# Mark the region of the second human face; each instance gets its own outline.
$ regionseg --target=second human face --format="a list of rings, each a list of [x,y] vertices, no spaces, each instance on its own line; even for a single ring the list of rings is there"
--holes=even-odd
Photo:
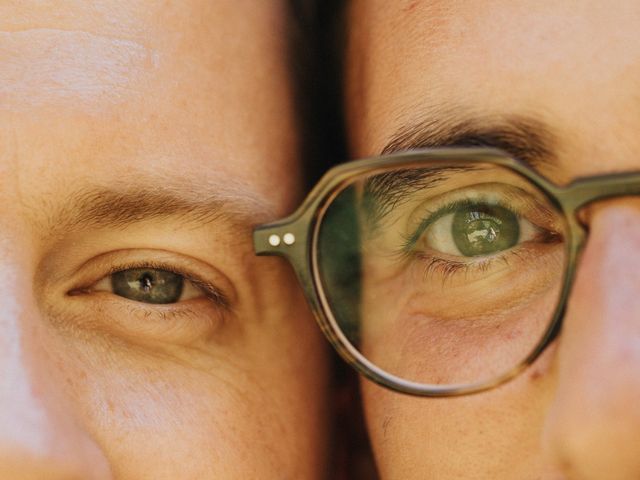
[[[0,477],[4,479],[239,479],[321,479],[325,470],[327,371],[324,346],[293,277],[282,261],[255,257],[251,250],[251,226],[289,212],[300,195],[296,126],[287,57],[288,14],[284,2],[192,1],[170,2],[2,2],[0,9]]]
[[[615,6],[594,2],[543,2],[353,1],[348,12],[348,51],[346,57],[346,97],[349,138],[354,158],[419,147],[480,145],[498,147],[528,156],[540,142],[549,148],[541,153],[540,172],[560,185],[580,176],[639,170],[638,145],[637,85],[640,78],[640,37],[636,34],[640,10],[635,2],[617,2]],[[430,399],[403,396],[364,381],[362,385],[368,427],[381,478],[576,479],[626,479],[640,476],[640,418],[635,407],[640,399],[640,361],[637,284],[640,267],[640,199],[619,198],[590,205],[579,214],[590,230],[559,337],[529,369],[508,384],[481,394],[458,398]]]

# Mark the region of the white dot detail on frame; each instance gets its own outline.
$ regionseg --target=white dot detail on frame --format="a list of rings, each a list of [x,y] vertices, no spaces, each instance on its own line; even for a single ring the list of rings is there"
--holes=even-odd
[[[295,243],[295,235],[292,233],[285,233],[283,237],[283,240],[286,245],[291,245]]]
[[[281,244],[281,240],[280,236],[276,234],[273,234],[269,236],[268,241],[270,245],[275,247]]]

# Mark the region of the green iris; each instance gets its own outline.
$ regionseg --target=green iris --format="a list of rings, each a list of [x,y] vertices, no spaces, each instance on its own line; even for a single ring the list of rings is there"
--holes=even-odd
[[[184,280],[182,276],[165,270],[145,268],[140,268],[136,269],[128,269],[111,274],[111,282],[114,294],[133,300],[146,303],[159,304],[175,303],[181,296],[184,284]]]
[[[498,252],[508,249],[517,244],[520,234],[520,229],[517,216],[509,210],[500,206],[476,204],[465,206],[455,212],[452,224],[452,233],[455,244],[461,253],[466,256],[480,256]]]

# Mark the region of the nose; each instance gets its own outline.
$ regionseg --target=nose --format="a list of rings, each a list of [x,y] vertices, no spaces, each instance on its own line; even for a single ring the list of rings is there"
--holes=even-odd
[[[33,480],[110,479],[108,463],[102,453],[74,416],[73,409],[63,391],[56,372],[60,367],[51,367],[51,358],[48,354],[46,329],[39,320],[35,306],[29,297],[28,288],[20,290],[17,286],[18,282],[6,269],[0,269],[0,479],[5,480]]]
[[[640,478],[640,200],[617,199],[591,207],[584,212],[590,231],[589,238],[582,255],[567,309],[557,351],[558,382],[546,422],[543,441],[546,452],[557,466],[569,479],[606,479],[610,480]]]

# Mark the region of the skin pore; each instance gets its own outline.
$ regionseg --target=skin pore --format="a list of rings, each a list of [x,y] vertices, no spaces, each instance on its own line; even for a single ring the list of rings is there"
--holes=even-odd
[[[81,2],[72,1],[4,2],[0,7],[0,368],[0,474],[3,479],[82,479],[323,478],[326,462],[326,406],[328,377],[324,345],[290,270],[281,261],[252,255],[251,226],[289,213],[300,197],[295,118],[287,54],[288,11],[284,2],[217,1],[143,2]],[[132,268],[163,273],[172,282],[182,282],[180,298],[172,303],[146,303],[115,294],[111,277]],[[136,281],[123,285],[140,289]]]
[[[532,165],[558,185],[584,175],[640,170],[637,156],[639,119],[637,87],[640,76],[640,41],[637,32],[640,10],[636,2],[617,2],[614,7],[598,2],[512,2],[505,0],[471,2],[419,0],[393,2],[353,0],[347,11],[348,38],[345,65],[347,124],[353,158],[418,147],[483,145],[501,148]],[[640,400],[638,310],[640,200],[625,197],[594,203],[580,213],[590,232],[567,308],[561,335],[533,366],[508,384],[481,394],[461,398],[423,399],[400,395],[363,380],[362,386],[368,431],[382,479],[624,479],[640,476],[640,416],[636,407]]]

